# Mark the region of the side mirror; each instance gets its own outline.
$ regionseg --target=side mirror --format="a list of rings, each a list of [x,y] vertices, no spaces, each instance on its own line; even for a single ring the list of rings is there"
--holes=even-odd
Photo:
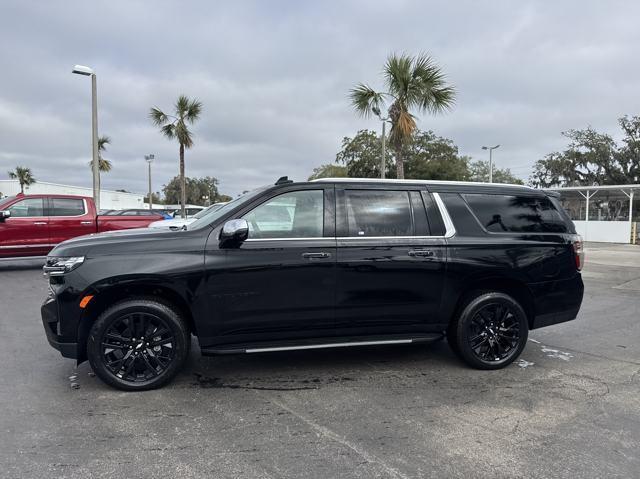
[[[247,221],[243,219],[232,219],[225,223],[220,233],[220,247],[233,247],[238,246],[248,238],[249,228]]]
[[[5,219],[10,217],[11,216],[11,212],[8,210],[0,210],[0,222],[4,221]]]

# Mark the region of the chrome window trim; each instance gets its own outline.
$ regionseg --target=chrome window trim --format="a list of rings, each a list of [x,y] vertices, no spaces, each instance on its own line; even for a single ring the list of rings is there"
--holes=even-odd
[[[383,240],[398,239],[402,240],[419,239],[447,239],[453,237],[456,233],[455,227],[447,209],[439,193],[431,193],[434,199],[442,217],[445,227],[445,235],[413,236],[347,236],[325,237],[306,237],[284,238],[249,238],[244,242],[284,241],[312,241],[332,239],[339,240]]]
[[[447,209],[439,193],[431,193],[439,209],[445,225],[445,238],[450,238],[454,236],[456,232],[455,227]]]
[[[336,238],[333,236],[329,237],[296,237],[290,238],[292,237],[280,238],[249,238],[244,242],[254,242],[275,241],[296,241],[304,240],[308,241],[327,240],[333,240]]]

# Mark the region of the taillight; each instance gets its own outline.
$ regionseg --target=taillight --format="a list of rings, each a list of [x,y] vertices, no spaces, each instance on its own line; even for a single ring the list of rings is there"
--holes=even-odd
[[[579,235],[572,235],[572,245],[574,253],[575,258],[575,262],[577,270],[580,271],[584,265],[584,247],[582,237]]]

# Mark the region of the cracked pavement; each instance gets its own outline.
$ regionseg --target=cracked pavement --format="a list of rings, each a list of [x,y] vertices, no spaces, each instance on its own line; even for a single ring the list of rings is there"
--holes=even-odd
[[[172,384],[158,391],[133,394],[110,389],[92,375],[87,362],[76,368],[74,361],[62,359],[46,342],[38,310],[46,288],[37,260],[0,262],[0,360],[3,366],[0,376],[0,477],[100,478],[120,476],[141,478],[170,477],[346,478],[539,477],[637,477],[640,463],[640,280],[640,246],[587,245],[586,297],[578,320],[532,332],[521,362],[500,371],[477,371],[466,368],[448,349],[445,341],[424,345],[307,351],[238,356],[200,357],[196,346],[186,369]]]

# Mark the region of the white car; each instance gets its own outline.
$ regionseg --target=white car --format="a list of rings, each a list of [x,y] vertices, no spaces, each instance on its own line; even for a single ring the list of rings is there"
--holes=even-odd
[[[153,222],[147,227],[157,229],[163,229],[175,231],[182,229],[185,226],[195,221],[201,217],[212,211],[215,211],[227,203],[225,202],[221,202],[219,203],[215,203],[189,218],[177,218]]]

